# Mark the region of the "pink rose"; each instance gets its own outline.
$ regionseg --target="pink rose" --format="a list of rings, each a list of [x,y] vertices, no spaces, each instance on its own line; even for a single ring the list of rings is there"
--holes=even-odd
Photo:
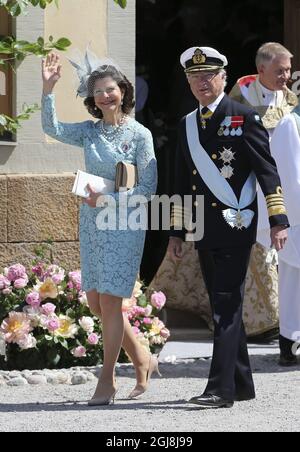
[[[8,278],[1,274],[0,277],[0,290],[7,289],[11,284]]]
[[[156,309],[161,310],[164,306],[166,303],[166,297],[163,292],[156,292],[152,295],[151,299],[151,303]]]
[[[139,328],[141,324],[139,324],[141,323],[137,320],[134,324],[135,327]]]
[[[30,349],[35,348],[37,344],[37,340],[30,334],[29,334],[20,339],[18,342],[19,347],[23,350],[26,350]]]
[[[7,278],[11,281],[15,281],[18,279],[28,279],[26,272],[26,270],[24,266],[20,264],[17,264],[12,266],[7,269]]]
[[[7,289],[3,289],[2,293],[5,295],[10,295],[12,292],[12,288],[5,288]]]
[[[132,327],[133,332],[135,335],[139,335],[140,331],[139,328],[135,327]]]
[[[170,331],[166,328],[165,327],[161,329],[160,333],[161,337],[165,338],[163,339],[168,339],[170,336]]]
[[[14,287],[17,289],[22,289],[26,287],[28,283],[28,278],[24,279],[22,278],[20,278],[14,281]]]
[[[79,358],[81,358],[86,357],[86,353],[87,351],[85,347],[81,346],[78,347],[74,349],[73,349],[71,353],[72,353],[74,357]]]
[[[57,285],[61,284],[65,277],[65,270],[58,266],[53,264],[48,267],[44,276],[45,280],[47,278],[51,278],[53,282]]]
[[[97,345],[99,342],[99,336],[97,334],[93,333],[91,333],[88,337],[88,343],[91,345]]]
[[[152,323],[152,320],[150,318],[146,317],[143,319],[143,323],[149,325],[153,324]]]
[[[140,316],[140,315],[144,316],[145,314],[145,308],[143,308],[139,306],[135,306],[134,308],[133,306],[132,312],[133,316]]]
[[[36,266],[32,267],[32,272],[40,279],[42,279],[44,275],[44,271],[43,264],[41,263],[37,264]]]
[[[26,298],[26,303],[31,306],[34,307],[39,307],[41,302],[40,296],[38,292],[32,292],[28,294]]]
[[[70,281],[74,287],[75,287],[77,291],[80,291],[81,289],[81,272],[79,271],[75,271],[73,272],[69,272],[69,277],[71,281]]]
[[[64,275],[60,274],[56,274],[52,276],[52,281],[57,285],[61,284],[61,283],[64,279]]]
[[[58,328],[59,330],[60,324],[59,319],[51,319],[46,322],[46,326],[50,333],[51,332],[55,332]]]
[[[43,314],[49,316],[55,313],[56,307],[54,304],[50,303],[47,303],[41,306],[41,307]]]

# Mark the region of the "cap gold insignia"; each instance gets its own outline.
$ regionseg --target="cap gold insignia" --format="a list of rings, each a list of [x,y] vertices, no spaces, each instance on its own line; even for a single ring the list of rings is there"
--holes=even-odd
[[[193,63],[198,65],[206,62],[206,56],[202,51],[201,49],[197,49],[193,57]]]

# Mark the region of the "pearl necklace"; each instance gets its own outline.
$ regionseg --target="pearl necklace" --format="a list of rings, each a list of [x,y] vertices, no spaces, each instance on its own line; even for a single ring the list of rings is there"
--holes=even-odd
[[[124,114],[121,118],[120,123],[116,126],[109,126],[109,129],[106,128],[103,118],[100,122],[100,130],[101,134],[105,137],[107,141],[112,142],[117,142],[121,135],[122,135],[123,131],[122,129],[126,121],[128,116]]]

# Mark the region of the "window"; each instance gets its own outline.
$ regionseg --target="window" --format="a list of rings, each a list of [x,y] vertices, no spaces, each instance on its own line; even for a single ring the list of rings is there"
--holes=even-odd
[[[12,114],[12,73],[11,69],[7,69],[0,66],[0,112],[9,116],[13,115]],[[3,7],[0,7],[0,38],[6,36],[11,35],[12,31],[12,23],[10,15],[6,11]],[[7,134],[4,136],[0,136],[0,141],[8,140],[12,140],[11,134]],[[0,54],[0,58],[5,58],[5,56]]]

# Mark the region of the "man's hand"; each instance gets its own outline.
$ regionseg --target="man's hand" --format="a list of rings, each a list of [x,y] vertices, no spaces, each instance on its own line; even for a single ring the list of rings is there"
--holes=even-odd
[[[168,249],[167,251],[169,255],[174,262],[176,262],[182,259],[183,255],[183,240],[179,238],[175,237],[171,237],[169,241]]]
[[[285,245],[288,238],[288,234],[286,226],[276,226],[271,229],[271,246],[276,248],[277,252],[283,249]]]

